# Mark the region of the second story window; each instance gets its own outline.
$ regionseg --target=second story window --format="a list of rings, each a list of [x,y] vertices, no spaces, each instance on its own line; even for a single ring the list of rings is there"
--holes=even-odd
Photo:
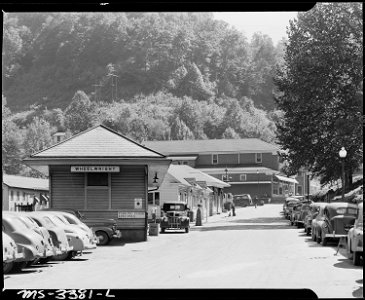
[[[256,153],[255,158],[256,163],[262,163],[262,153]]]
[[[247,174],[240,174],[240,181],[247,181]]]
[[[213,154],[212,157],[212,164],[218,164],[218,154]]]

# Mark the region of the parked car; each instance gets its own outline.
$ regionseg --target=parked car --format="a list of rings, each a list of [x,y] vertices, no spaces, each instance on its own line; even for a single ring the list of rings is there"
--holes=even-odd
[[[300,201],[293,206],[291,210],[291,214],[289,215],[290,225],[297,225],[297,220],[299,217],[300,211],[302,204]]]
[[[319,211],[321,205],[326,205],[327,203],[318,202],[314,202],[309,205],[309,210],[308,208],[307,214],[304,219],[304,228],[307,235],[310,235],[312,231],[312,223],[313,219],[315,219]]]
[[[45,263],[50,260],[53,256],[57,254],[50,235],[47,229],[38,225],[35,221],[23,212],[11,212],[14,214],[30,229],[35,231],[42,239],[44,243],[45,249],[44,255],[39,260],[39,262],[44,263]],[[32,262],[28,262],[28,265],[31,265],[32,263],[36,263],[36,260]]]
[[[77,255],[81,255],[83,250],[85,249],[85,240],[89,240],[88,239],[85,232],[81,229],[73,226],[59,216],[53,214],[46,211],[36,211],[31,214],[36,214],[43,215],[56,225],[63,229],[66,234],[70,244],[73,248],[73,250],[68,252],[68,253],[55,256],[57,260],[71,259]]]
[[[353,264],[357,266],[360,265],[360,260],[361,256],[363,259],[363,203],[359,203],[358,208],[358,214],[357,218],[354,223],[354,226],[350,229],[349,229],[347,237],[347,249],[350,259],[352,256]]]
[[[51,259],[57,260],[61,260],[66,259],[69,253],[73,250],[73,246],[70,243],[71,239],[67,237],[67,236],[63,228],[56,225],[47,215],[39,214],[36,212],[26,212],[27,215],[35,221],[38,225],[43,227],[47,229],[51,236],[53,244],[56,248],[56,254]]]
[[[20,270],[26,266],[27,262],[34,261],[43,257],[46,249],[45,248],[43,239],[34,231],[26,226],[15,214],[3,212],[2,214],[2,218],[3,231],[9,235],[15,242],[19,248],[20,251],[24,251],[24,258],[18,260],[13,263],[12,270]]]
[[[184,229],[187,234],[190,228],[190,220],[188,216],[188,209],[187,205],[181,202],[167,202],[163,204],[162,210],[163,214],[160,225],[162,234],[167,229]]]
[[[63,221],[65,221],[69,224],[77,227],[82,229],[86,234],[88,241],[85,240],[85,247],[88,249],[94,249],[96,248],[96,244],[98,240],[91,228],[82,222],[74,215],[70,213],[62,211],[48,211],[48,212],[56,215],[61,217]]]
[[[288,219],[290,218],[292,207],[296,204],[300,202],[300,200],[292,197],[289,197],[284,200],[283,209],[283,213],[285,218]]]
[[[233,201],[235,206],[240,206],[244,207],[248,206],[253,205],[253,202],[251,197],[250,194],[242,194],[238,195],[234,195],[233,197]]]
[[[357,205],[349,203],[343,202],[339,202],[335,203],[329,203],[323,207],[321,207],[312,228],[314,231],[315,240],[320,243],[324,246],[326,245],[329,239],[338,239],[347,236],[348,229],[353,225],[356,218],[357,212]]]
[[[304,201],[306,202],[301,202],[302,204],[298,213],[295,220],[295,223],[298,228],[300,228],[304,227],[304,222],[305,218],[309,212],[309,208],[310,208],[311,201]]]
[[[3,231],[2,234],[3,256],[3,273],[6,274],[10,272],[13,267],[13,263],[16,261],[23,260],[25,257],[25,255],[21,248],[20,250],[17,245],[13,239]]]
[[[56,211],[61,211],[66,212],[72,214],[78,218],[79,220],[90,228],[91,228],[97,238],[97,245],[107,245],[112,239],[117,238],[121,238],[122,234],[120,230],[117,229],[117,223],[114,219],[100,218],[92,218],[86,217],[77,210],[68,209],[62,210],[64,209],[52,209],[54,208],[45,210],[46,212],[51,210]]]

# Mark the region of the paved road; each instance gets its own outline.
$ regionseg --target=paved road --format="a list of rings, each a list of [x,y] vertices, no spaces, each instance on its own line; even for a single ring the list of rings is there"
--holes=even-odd
[[[149,238],[148,242],[124,244],[116,242],[109,246],[99,247],[92,252],[72,261],[62,262],[52,262],[45,265],[28,268],[17,274],[6,275],[4,282],[5,288],[23,289],[46,288],[52,289],[67,288],[81,289],[79,288],[95,289],[110,288],[114,289],[145,288],[310,288],[320,297],[332,298],[343,297],[347,298],[363,296],[363,267],[355,267],[344,255],[344,249],[335,257],[336,243],[323,248],[304,234],[303,230],[290,226],[280,213],[282,205],[266,205],[256,209],[252,207],[236,209],[237,216],[231,217],[220,215],[212,217],[201,227],[193,227],[190,233],[168,233]]]

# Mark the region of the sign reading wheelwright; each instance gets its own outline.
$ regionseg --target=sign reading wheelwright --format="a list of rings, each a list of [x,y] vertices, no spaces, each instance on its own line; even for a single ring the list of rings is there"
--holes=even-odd
[[[71,172],[120,172],[120,167],[118,166],[71,166]]]

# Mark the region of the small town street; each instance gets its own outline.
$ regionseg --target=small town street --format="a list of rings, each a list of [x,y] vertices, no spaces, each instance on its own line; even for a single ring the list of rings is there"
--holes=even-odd
[[[110,289],[197,288],[307,288],[314,290],[318,297],[341,298],[363,297],[363,267],[356,267],[346,258],[344,249],[335,257],[337,243],[331,243],[325,247],[317,244],[304,234],[303,230],[292,226],[281,215],[282,205],[270,204],[257,207],[237,208],[235,217],[228,217],[222,214],[211,217],[202,227],[192,226],[190,233],[167,233],[148,237],[148,242],[122,244],[115,241],[110,245],[98,248],[72,261],[60,262],[53,262],[24,269],[19,273],[5,275],[4,283],[5,289],[58,289],[65,288]]]

